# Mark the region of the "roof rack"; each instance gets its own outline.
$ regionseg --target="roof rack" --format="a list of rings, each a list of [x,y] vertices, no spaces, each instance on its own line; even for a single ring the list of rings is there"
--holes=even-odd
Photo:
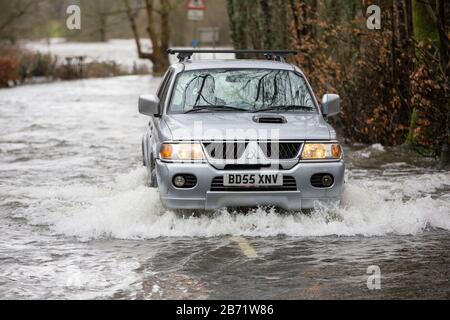
[[[167,52],[169,54],[177,54],[177,57],[181,63],[190,59],[194,53],[224,53],[247,54],[262,54],[269,60],[284,62],[285,57],[291,54],[296,55],[298,51],[292,50],[238,50],[216,49],[168,49]]]

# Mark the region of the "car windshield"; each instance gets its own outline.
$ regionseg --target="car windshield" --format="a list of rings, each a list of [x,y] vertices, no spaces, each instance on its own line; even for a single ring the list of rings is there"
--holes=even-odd
[[[182,72],[178,77],[170,103],[169,112],[176,113],[203,112],[276,112],[280,111],[287,112],[317,112],[309,89],[303,77],[295,72],[284,70],[252,69],[208,69]]]

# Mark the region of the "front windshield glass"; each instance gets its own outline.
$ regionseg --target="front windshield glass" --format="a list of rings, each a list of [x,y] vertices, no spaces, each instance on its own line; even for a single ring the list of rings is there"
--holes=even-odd
[[[177,80],[168,111],[173,113],[233,111],[248,112],[276,111],[303,112],[317,112],[311,94],[303,77],[294,72],[285,70],[251,69],[208,69],[188,71],[181,73]]]

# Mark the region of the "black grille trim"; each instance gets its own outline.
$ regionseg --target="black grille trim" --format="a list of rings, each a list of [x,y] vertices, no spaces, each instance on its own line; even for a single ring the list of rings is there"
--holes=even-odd
[[[258,144],[260,148],[266,156],[267,158],[272,159],[291,159],[296,158],[299,154],[302,143],[298,142],[259,142]]]
[[[302,146],[302,142],[264,141],[258,141],[258,145],[259,147],[268,159],[277,160],[288,160],[298,157]],[[243,154],[249,143],[248,140],[244,142],[207,142],[203,143],[206,152],[211,158],[221,160],[236,160],[242,157]]]
[[[250,188],[248,187],[229,187],[223,185],[223,177],[216,177],[212,180],[211,187],[211,191],[220,191],[227,192],[225,191],[236,192],[243,192],[247,191],[251,192],[260,191],[297,191],[297,186],[295,178],[290,176],[283,176],[283,186],[277,186],[255,187]]]
[[[212,142],[210,143],[203,143],[205,150],[211,158],[218,159],[236,159],[240,158],[243,154],[249,142]]]
[[[272,165],[270,164],[228,164],[224,166],[223,170],[259,170],[263,168],[268,168]]]

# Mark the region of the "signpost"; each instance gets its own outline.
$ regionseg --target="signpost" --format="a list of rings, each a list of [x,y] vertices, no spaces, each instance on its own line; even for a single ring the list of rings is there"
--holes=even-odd
[[[219,40],[219,28],[217,27],[204,27],[202,28],[198,28],[198,33],[199,41],[202,43],[206,43],[211,44],[214,46]]]
[[[204,44],[206,43],[210,45],[214,48],[216,47],[216,44],[219,40],[219,28],[217,27],[204,27],[202,28],[198,28],[197,32],[200,43]],[[217,58],[215,53],[213,53],[213,54],[213,59]]]
[[[199,21],[203,20],[204,14],[205,9],[206,11],[206,5],[204,0],[188,0],[187,7],[188,16],[188,20],[195,21]]]
[[[193,21],[199,21],[203,20],[204,15],[204,11],[202,10],[188,10],[188,20]]]
[[[193,38],[191,42],[191,43],[193,47],[197,47],[199,45],[199,41],[200,40],[196,39],[197,35],[197,30],[196,22],[199,21],[203,20],[204,16],[204,12],[206,9],[206,5],[205,0],[188,0],[186,8],[187,10],[187,16],[188,20],[193,21]]]

